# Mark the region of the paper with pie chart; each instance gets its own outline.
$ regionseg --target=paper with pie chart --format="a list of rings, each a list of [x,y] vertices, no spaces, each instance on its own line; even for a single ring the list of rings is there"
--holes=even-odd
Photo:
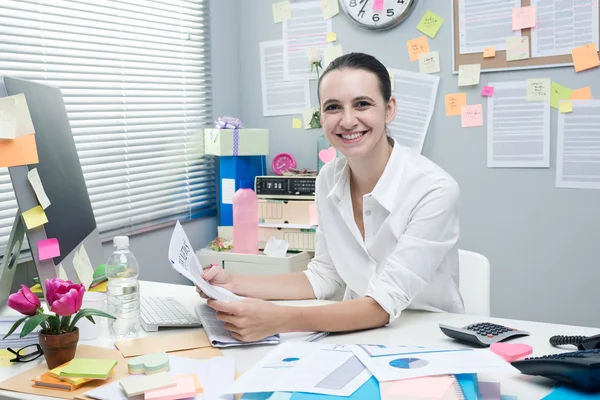
[[[487,349],[439,349],[409,346],[390,346],[371,344],[349,346],[358,359],[367,367],[380,382],[390,381],[427,376],[469,373],[496,373],[519,374],[517,370],[501,358]]]

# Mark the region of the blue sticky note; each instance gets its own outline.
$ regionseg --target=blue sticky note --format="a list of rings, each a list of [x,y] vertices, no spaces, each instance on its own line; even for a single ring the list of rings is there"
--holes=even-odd
[[[600,393],[589,393],[578,391],[570,387],[566,386],[560,386],[548,395],[542,399],[545,400],[596,400],[600,399]]]
[[[268,400],[273,394],[273,392],[260,392],[258,393],[246,393],[241,396],[240,400]]]
[[[478,380],[476,374],[456,374],[455,376],[460,386],[464,396],[466,400],[478,400],[479,396],[478,395]]]

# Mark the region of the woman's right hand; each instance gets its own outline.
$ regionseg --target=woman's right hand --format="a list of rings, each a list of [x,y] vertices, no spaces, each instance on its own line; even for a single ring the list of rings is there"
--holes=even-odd
[[[234,293],[234,275],[217,265],[213,265],[205,269],[204,268],[202,275],[203,279],[212,285],[224,288]],[[202,298],[210,298],[199,288],[196,284],[196,290]]]

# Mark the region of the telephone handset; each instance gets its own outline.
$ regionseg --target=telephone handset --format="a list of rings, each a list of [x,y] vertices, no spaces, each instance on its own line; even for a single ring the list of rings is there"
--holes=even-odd
[[[600,334],[588,337],[584,336],[564,336],[560,335],[552,336],[549,340],[551,345],[556,347],[566,345],[573,345],[577,346],[578,350],[600,349]]]

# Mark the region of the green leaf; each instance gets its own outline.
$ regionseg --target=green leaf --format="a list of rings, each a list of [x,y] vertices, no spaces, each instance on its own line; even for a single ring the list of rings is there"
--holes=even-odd
[[[13,325],[9,331],[3,338],[4,339],[13,333],[26,319],[30,317],[31,316],[26,316],[16,321]]]
[[[32,332],[36,327],[46,320],[52,316],[45,314],[37,314],[37,315],[30,317],[28,321],[25,324],[20,334],[21,338],[26,336]]]
[[[87,319],[94,324],[95,324],[95,322],[92,316],[91,315],[87,315],[89,316],[86,316],[86,320]]]
[[[69,328],[69,331],[73,330],[79,320],[80,319],[85,317],[86,318],[89,316],[97,316],[104,317],[112,319],[116,319],[115,317],[109,314],[99,310],[93,309],[82,309],[77,313],[73,319]]]

